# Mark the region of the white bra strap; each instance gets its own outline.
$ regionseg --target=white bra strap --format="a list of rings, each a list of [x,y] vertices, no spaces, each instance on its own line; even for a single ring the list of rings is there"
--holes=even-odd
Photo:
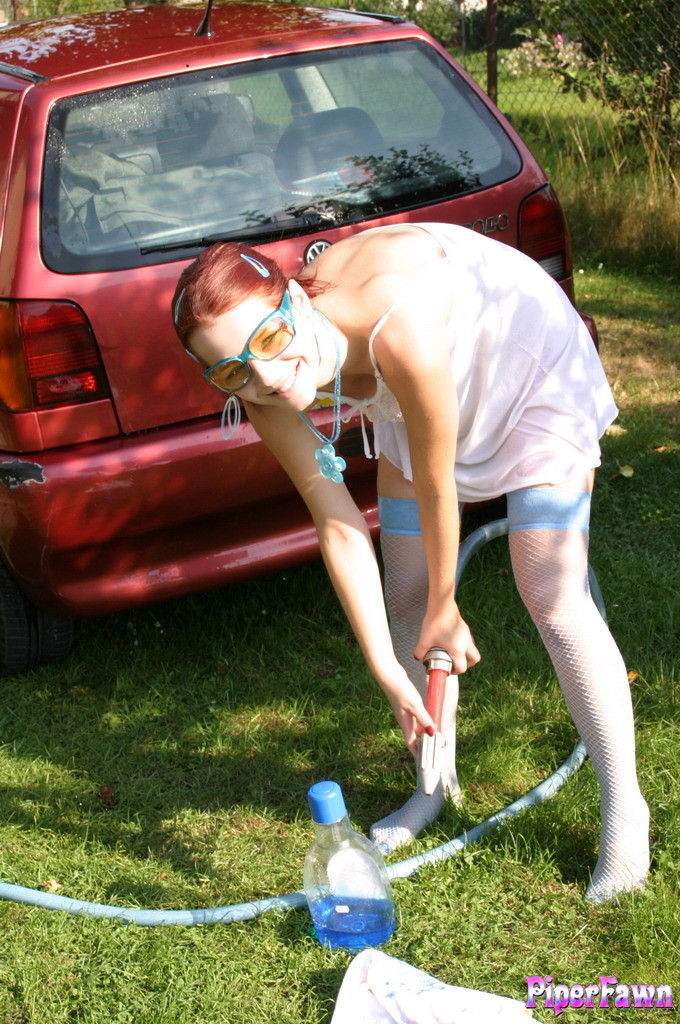
[[[391,315],[398,307],[403,298],[401,297],[395,301],[379,319],[373,329],[369,338],[368,348],[370,359],[376,375],[380,373],[374,354],[373,347],[375,338]]]
[[[368,347],[369,355],[375,372],[379,377],[380,373],[374,354],[373,347],[375,338],[386,322],[392,314],[402,303],[410,291],[410,286],[387,310],[379,319],[375,325],[369,338]],[[427,270],[431,269],[435,270],[451,262],[449,256],[445,256],[437,262],[432,269],[428,264]],[[416,280],[411,284],[416,284],[420,276],[418,274]]]

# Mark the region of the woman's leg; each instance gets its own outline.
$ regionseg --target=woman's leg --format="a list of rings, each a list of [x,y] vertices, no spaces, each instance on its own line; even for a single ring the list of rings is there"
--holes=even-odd
[[[426,696],[427,684],[424,666],[413,657],[426,607],[428,581],[427,566],[418,517],[417,502],[413,499],[380,497],[379,501],[381,532],[381,545],[385,575],[385,595],[392,639],[396,656],[424,700]],[[448,677],[442,719],[442,733],[445,743],[441,779],[433,794],[427,796],[419,786],[403,806],[373,825],[370,832],[372,839],[387,853],[414,840],[420,831],[438,817],[448,794],[456,803],[461,799],[455,764],[456,715],[458,695],[458,679],[453,675]]]
[[[518,589],[537,627],[550,656],[571,715],[584,742],[600,786],[601,826],[599,856],[585,897],[594,902],[603,902],[618,893],[643,886],[648,872],[649,858],[648,831],[649,813],[637,782],[633,712],[626,670],[618,648],[590,595],[587,575],[590,492],[564,486],[530,488],[507,495],[512,564]]]

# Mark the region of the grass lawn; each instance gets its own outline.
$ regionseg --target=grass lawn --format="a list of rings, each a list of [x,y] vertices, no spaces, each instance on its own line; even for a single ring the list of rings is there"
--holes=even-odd
[[[386,703],[369,678],[321,568],[316,565],[191,599],[82,623],[69,661],[5,682],[0,691],[0,879],[87,900],[159,909],[224,905],[300,889],[303,857],[312,837],[305,796],[309,783],[328,776],[341,783],[354,824],[363,830],[412,792],[414,772]],[[677,395],[680,312],[673,283],[613,274],[585,266],[577,278],[580,305],[599,320],[604,360],[622,412],[616,427],[604,440],[604,459],[595,496],[591,559],[608,603],[609,619],[629,667],[638,725],[640,776],[652,813],[654,866],[648,893],[631,895],[614,908],[585,906],[582,896],[595,860],[598,827],[597,790],[589,763],[554,797],[453,859],[394,884],[400,926],[384,949],[444,980],[525,1000],[527,975],[551,975],[556,982],[589,984],[605,973],[627,983],[670,983],[680,1001],[680,841],[678,619],[680,513],[678,499],[680,448]],[[188,928],[149,928],[77,917],[7,902],[0,904],[0,1024],[327,1024],[349,957],[319,948],[305,910],[269,913],[251,922]],[[406,855],[441,843],[517,797],[563,760],[577,739],[545,656],[515,593],[503,540],[477,554],[464,578],[459,596],[483,654],[483,662],[461,682],[459,769],[467,803],[461,813],[451,808]],[[631,1010],[569,1010],[569,1020],[626,1021]],[[668,1021],[668,1010],[645,1010],[644,1021]],[[552,1010],[536,1009],[537,1020],[553,1020]]]

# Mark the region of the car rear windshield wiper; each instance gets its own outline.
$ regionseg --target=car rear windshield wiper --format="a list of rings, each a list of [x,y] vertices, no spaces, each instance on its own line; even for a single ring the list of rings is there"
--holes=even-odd
[[[142,255],[171,252],[177,250],[196,248],[204,248],[210,245],[215,241],[224,240],[220,238],[201,237],[199,238],[191,239],[155,246],[143,247],[139,249]]]
[[[284,237],[324,226],[332,226],[333,219],[316,213],[312,215],[306,214],[301,217],[284,221],[274,221],[264,224],[227,232],[223,232],[152,246],[146,246],[139,249],[142,255],[165,253],[186,249],[205,248],[217,242],[232,241],[248,242],[263,238],[270,242]]]

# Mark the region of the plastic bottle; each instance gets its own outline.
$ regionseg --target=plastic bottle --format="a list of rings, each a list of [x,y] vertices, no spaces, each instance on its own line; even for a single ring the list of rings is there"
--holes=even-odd
[[[375,844],[351,828],[340,786],[333,781],[322,781],[310,787],[308,797],[317,837],[306,855],[303,877],[304,889],[318,940],[324,945],[358,950],[367,946],[377,946],[387,941],[396,926],[394,903],[383,857]]]

